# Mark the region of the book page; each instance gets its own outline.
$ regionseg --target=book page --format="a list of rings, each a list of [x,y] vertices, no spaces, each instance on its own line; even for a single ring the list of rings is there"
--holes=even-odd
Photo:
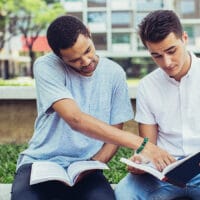
[[[68,167],[67,172],[70,178],[74,183],[80,174],[81,173],[88,170],[97,169],[109,169],[109,167],[104,163],[97,161],[78,161],[73,163]]]
[[[163,173],[159,171],[155,168],[153,164],[149,163],[145,163],[147,164],[143,163],[139,164],[134,162],[130,160],[125,158],[121,158],[120,161],[128,165],[144,171],[147,172],[161,180],[165,177],[164,176]]]
[[[69,185],[71,185],[71,182],[64,168],[56,163],[47,161],[37,161],[39,162],[35,162],[32,164],[32,168],[30,180],[30,185],[36,184],[38,183],[47,181],[52,180],[56,180],[64,182],[68,184]]]

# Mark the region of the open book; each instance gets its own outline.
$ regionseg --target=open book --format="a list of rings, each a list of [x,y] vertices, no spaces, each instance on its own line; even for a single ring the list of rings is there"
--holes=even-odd
[[[177,161],[167,166],[162,172],[158,171],[152,163],[143,163],[139,164],[125,158],[121,158],[120,161],[128,165],[144,171],[154,176],[163,181],[165,181],[178,186],[183,187],[185,186],[187,182],[198,174],[200,173],[200,152],[198,152]]]
[[[46,161],[37,161],[32,164],[32,167],[30,181],[30,185],[31,185],[43,182],[57,180],[65,183],[69,186],[73,186],[76,182],[79,177],[80,174],[87,171],[97,169],[101,169],[101,170],[105,169],[109,169],[109,167],[104,163],[98,161],[93,161],[91,160],[87,161],[80,161],[74,162],[70,164],[66,171],[62,166],[54,162]]]

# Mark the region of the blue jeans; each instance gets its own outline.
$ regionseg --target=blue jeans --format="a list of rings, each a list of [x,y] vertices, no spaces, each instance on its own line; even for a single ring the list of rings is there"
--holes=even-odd
[[[117,185],[115,191],[115,195],[117,200],[171,200],[175,198],[186,196],[191,198],[193,200],[200,200],[200,174],[195,177],[191,180],[190,181],[185,188],[181,188],[173,185],[166,182],[161,181],[149,174],[135,175],[129,173],[129,174],[120,181]]]
[[[97,170],[92,172],[86,176],[79,182],[73,187],[70,187],[58,181],[50,181],[30,186],[29,183],[30,179],[31,165],[33,164],[27,164],[20,167],[17,171],[12,187],[11,200],[115,200],[114,192],[110,185],[104,176],[101,170]]]

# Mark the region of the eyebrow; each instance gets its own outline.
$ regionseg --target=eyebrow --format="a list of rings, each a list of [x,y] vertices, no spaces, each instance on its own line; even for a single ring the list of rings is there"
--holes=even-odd
[[[80,56],[79,58],[75,58],[71,60],[68,61],[70,62],[74,62],[80,59]],[[89,51],[90,47],[90,46],[84,51],[83,55],[84,55]]]
[[[177,46],[173,46],[169,47],[169,48],[164,50],[164,52],[170,51],[171,50],[175,48]],[[160,55],[160,54],[155,52],[151,52],[152,57],[154,55]]]

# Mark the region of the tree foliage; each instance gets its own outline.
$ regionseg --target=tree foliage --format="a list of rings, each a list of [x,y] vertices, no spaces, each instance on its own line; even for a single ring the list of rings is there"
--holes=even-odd
[[[9,23],[9,18],[8,16],[13,12],[14,8],[14,4],[13,0],[0,0],[0,50],[2,49],[6,41],[8,41],[12,36],[16,34],[15,29],[12,23],[10,21]]]
[[[5,23],[0,17],[0,26],[4,27],[8,26],[9,32],[16,34],[21,35],[24,37],[26,45],[27,46],[29,51],[29,55],[31,59],[31,76],[33,76],[32,71],[33,61],[34,63],[35,57],[35,52],[33,52],[33,45],[35,41],[38,37],[41,32],[46,29],[47,25],[55,18],[60,15],[62,15],[66,12],[60,3],[53,3],[49,4],[44,0],[8,0],[0,0],[0,13],[5,13]],[[2,26],[1,24],[2,21]]]

